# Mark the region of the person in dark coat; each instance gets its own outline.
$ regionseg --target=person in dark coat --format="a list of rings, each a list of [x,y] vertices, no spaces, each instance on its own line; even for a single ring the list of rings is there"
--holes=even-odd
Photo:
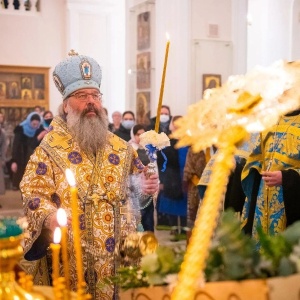
[[[36,142],[36,146],[38,146],[41,142],[45,135],[49,132],[50,128],[49,126],[53,119],[53,113],[50,111],[45,111],[43,114],[43,121],[39,128],[37,130],[35,134]]]
[[[159,173],[160,185],[160,191],[158,197],[157,209],[158,213],[158,225],[179,226],[186,226],[187,206],[187,194],[183,189],[183,172],[185,164],[188,147],[185,147],[177,149],[175,146],[178,140],[174,139],[170,139],[170,146],[162,150],[162,151],[167,159],[166,169],[162,172],[164,165],[165,159],[161,152],[157,152],[157,161]],[[171,131],[175,129],[174,122],[182,116],[173,116],[169,130]],[[178,223],[180,219],[180,225]]]
[[[12,189],[16,190],[19,189],[19,185],[22,178],[28,161],[31,155],[36,147],[36,141],[35,134],[41,123],[41,118],[39,114],[35,112],[33,112],[28,115],[26,119],[18,125],[16,127],[14,130],[14,138],[13,142],[12,151],[11,166],[10,166],[12,174]]]
[[[158,133],[164,132],[165,133],[168,135],[171,133],[170,126],[172,118],[170,110],[170,107],[166,105],[162,105],[161,108],[160,116],[160,120],[159,124]],[[155,128],[156,118],[158,117],[154,117],[150,119],[150,124],[147,129],[150,130],[154,130]]]
[[[109,131],[113,132],[113,133],[118,130],[121,124],[122,116],[121,112],[117,111],[116,111],[112,113],[112,121],[114,122],[110,123],[109,124],[108,128],[109,130]]]
[[[131,111],[125,111],[122,116],[122,122],[118,130],[117,130],[113,133],[118,136],[128,142],[131,138],[130,132],[132,127],[135,125],[135,116],[133,112]]]

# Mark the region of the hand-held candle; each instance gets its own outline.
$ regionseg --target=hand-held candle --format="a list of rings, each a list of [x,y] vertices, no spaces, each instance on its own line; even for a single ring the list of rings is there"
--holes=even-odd
[[[163,99],[164,87],[166,72],[168,57],[170,42],[169,35],[170,34],[166,33],[167,41],[165,55],[163,71],[160,90],[159,100],[157,108],[157,112],[155,126],[155,131],[157,132],[159,131],[160,115],[162,103]]]

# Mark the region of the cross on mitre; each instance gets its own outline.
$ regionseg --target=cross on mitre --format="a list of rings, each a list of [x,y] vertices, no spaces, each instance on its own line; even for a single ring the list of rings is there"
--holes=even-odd
[[[68,54],[70,56],[78,56],[78,53],[73,49],[71,49]]]

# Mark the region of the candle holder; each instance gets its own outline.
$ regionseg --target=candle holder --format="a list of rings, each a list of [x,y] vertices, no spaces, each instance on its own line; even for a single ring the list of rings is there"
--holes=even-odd
[[[150,254],[155,252],[158,245],[158,240],[152,232],[134,232],[129,234],[124,238],[120,242],[115,249],[115,254],[126,262],[137,262],[143,255]]]
[[[23,236],[21,233],[20,235],[7,237],[5,238],[0,238],[0,291],[1,299],[13,299],[17,300],[21,299],[44,300],[45,297],[37,293],[31,291],[33,286],[32,282],[29,277],[24,283],[24,287],[28,287],[26,290],[23,288],[16,282],[14,268],[22,255],[23,251],[21,243]]]
[[[16,281],[15,268],[23,253],[23,249],[21,245],[23,238],[23,228],[26,227],[26,220],[20,219],[16,220],[15,218],[0,218],[0,299],[7,300],[19,300],[23,299],[38,300],[54,299],[59,300],[75,299],[82,300],[91,299],[91,295],[85,294],[86,289],[83,286],[78,297],[75,293],[66,288],[66,279],[63,277],[58,277],[55,281],[53,287],[49,286],[40,286],[38,285],[34,286],[33,281],[33,276],[22,272],[18,272],[18,281]]]

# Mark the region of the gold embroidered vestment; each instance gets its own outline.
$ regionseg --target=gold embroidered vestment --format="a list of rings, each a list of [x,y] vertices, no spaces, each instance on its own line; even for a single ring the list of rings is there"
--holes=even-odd
[[[70,168],[74,174],[77,181],[80,231],[83,254],[84,278],[94,299],[109,299],[113,297],[114,289],[110,286],[99,288],[100,279],[113,273],[118,263],[114,253],[115,246],[125,234],[135,230],[135,219],[128,223],[126,217],[128,175],[141,172],[143,166],[134,150],[127,143],[111,133],[108,134],[106,145],[94,156],[89,156],[81,150],[70,134],[64,121],[60,117],[56,117],[50,125],[54,127],[45,137],[30,159],[20,186],[22,194],[25,213],[28,219],[30,236],[25,239],[24,251],[26,259],[33,261],[28,271],[34,275],[36,284],[49,284],[49,272],[47,268],[46,249],[51,241],[49,232],[43,228],[44,219],[52,212],[56,212],[59,207],[64,208],[69,216],[71,216],[71,206],[70,189],[65,174],[65,169]],[[68,247],[70,270],[71,289],[76,289],[76,270],[72,231],[68,230]],[[62,265],[60,271],[63,276]]]

